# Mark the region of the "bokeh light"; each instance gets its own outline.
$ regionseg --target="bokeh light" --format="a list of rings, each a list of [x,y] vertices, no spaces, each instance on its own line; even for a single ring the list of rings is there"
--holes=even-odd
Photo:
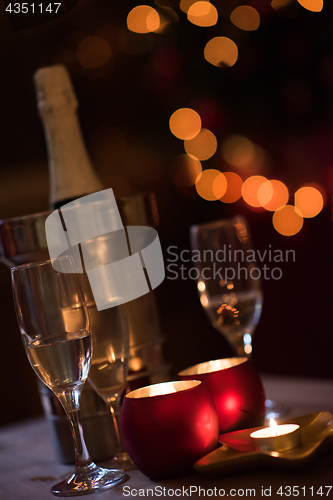
[[[295,4],[295,0],[272,0],[271,2],[271,6],[275,11],[279,12],[283,11],[289,7],[293,4]]]
[[[110,46],[107,41],[100,37],[95,36],[91,36],[86,38],[80,42],[77,48],[76,54],[78,62],[83,68],[88,69],[92,69],[100,67],[107,63],[111,59],[111,55],[112,55]]]
[[[207,307],[209,303],[208,300],[207,296],[205,294],[201,295],[200,300],[200,301],[203,307]]]
[[[108,42],[111,48],[112,54],[113,55],[114,55],[120,52],[119,41],[119,37],[122,30],[119,26],[113,25],[103,25],[96,31],[95,36],[97,36],[101,37]]]
[[[186,13],[187,13],[190,8],[193,4],[197,3],[198,0],[181,0],[179,6],[182,11]],[[210,0],[206,0],[208,4],[209,2],[210,4]]]
[[[320,185],[316,183],[308,183],[307,182],[306,187],[312,187],[318,190],[321,194],[323,198],[323,207],[326,206],[327,200],[327,194],[324,188]],[[328,181],[328,189],[330,185],[330,178]]]
[[[180,108],[171,115],[169,122],[169,126],[172,133],[178,138],[184,140],[188,140],[192,139],[198,135],[201,129],[201,120],[200,116],[197,112],[192,109],[188,108]]]
[[[230,16],[230,19],[233,24],[239,28],[246,31],[254,31],[258,29],[260,25],[260,16],[256,9],[252,7],[247,5],[243,5],[238,7],[233,10]]]
[[[189,21],[197,26],[206,27],[214,26],[217,22],[218,18],[218,12],[215,6],[210,3],[206,1],[198,1],[192,5],[188,10],[187,15]]]
[[[261,205],[258,199],[258,191],[260,187],[263,183],[267,181],[265,177],[257,175],[249,177],[245,180],[242,186],[242,196],[245,202],[249,205],[253,207],[260,207]]]
[[[299,209],[303,216],[303,217],[310,218],[314,217],[319,214],[323,207],[324,203],[323,197],[319,190],[313,187],[305,186],[296,191],[295,196],[295,206]]]
[[[236,62],[238,58],[238,49],[236,44],[230,39],[226,37],[215,37],[208,42],[205,47],[204,52],[204,57],[209,63],[218,67],[229,67],[233,66]]]
[[[227,188],[227,181],[224,175],[220,171],[213,169],[207,169],[202,172],[198,177],[195,184],[197,192],[202,198],[209,201],[213,201],[217,200],[222,197],[225,192]]]
[[[310,11],[315,12],[320,12],[323,8],[323,0],[298,0],[298,2],[301,6]]]
[[[244,350],[246,354],[250,354],[252,351],[252,346],[250,344],[246,344],[245,346],[244,344]]]
[[[300,5],[298,4],[297,0],[272,0],[271,2],[271,6],[278,14],[282,16],[290,19],[294,19],[298,17],[300,9],[299,10]]]
[[[221,198],[225,195],[227,188],[227,181],[226,176],[222,172],[221,175],[219,175],[215,178],[213,182],[212,187],[213,192],[217,199],[221,200]]]
[[[192,155],[200,160],[206,160],[213,156],[217,149],[217,140],[214,134],[210,131],[208,129],[202,128],[198,135],[196,135],[193,139],[185,140],[184,143],[185,150],[187,154]]]
[[[153,29],[154,33],[162,34],[171,32],[174,28],[174,27],[178,25],[179,21],[179,18],[177,13],[171,8],[165,6],[161,6],[158,10],[158,14],[160,19],[159,26],[159,27],[154,30]]]
[[[222,142],[222,155],[225,161],[234,167],[248,172],[251,170],[258,171],[263,165],[265,158],[264,152],[259,146],[243,135],[230,135]]]
[[[287,204],[289,197],[289,193],[288,189],[285,184],[280,181],[276,180],[268,180],[259,187],[258,192],[258,200],[261,206],[270,211],[275,211],[281,207]]]
[[[273,225],[277,232],[285,236],[291,236],[297,234],[303,226],[303,217],[300,211],[295,207],[291,205],[286,205],[274,212],[272,221]]]
[[[225,193],[220,199],[221,202],[228,203],[233,203],[237,201],[241,196],[241,192],[243,181],[239,175],[233,172],[222,172],[227,181],[227,188]]]
[[[202,172],[202,168],[201,164],[199,160],[187,154],[183,154],[176,157],[171,164],[170,168],[172,175],[174,181],[177,186],[184,187],[193,186],[198,176]]]
[[[160,25],[160,17],[155,9],[147,5],[140,5],[133,8],[129,13],[127,17],[127,26],[129,30],[138,33],[148,33],[154,31],[158,29]]]

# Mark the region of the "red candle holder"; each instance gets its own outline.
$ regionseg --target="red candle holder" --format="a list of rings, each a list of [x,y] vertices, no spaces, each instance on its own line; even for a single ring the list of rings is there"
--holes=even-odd
[[[214,403],[206,387],[199,381],[188,380],[163,383],[140,388],[127,394],[124,399],[121,414],[121,430],[125,446],[131,458],[137,467],[147,476],[157,479],[179,477],[193,472],[192,465],[198,459],[216,448],[218,437],[218,419]]]
[[[182,371],[177,375],[184,380],[195,379],[203,382],[209,391],[214,401],[218,415],[220,432],[224,433],[247,428],[259,426],[263,424],[265,413],[265,398],[263,386],[259,375],[249,360],[244,357],[238,357],[236,358],[229,358],[211,361],[196,365]]]

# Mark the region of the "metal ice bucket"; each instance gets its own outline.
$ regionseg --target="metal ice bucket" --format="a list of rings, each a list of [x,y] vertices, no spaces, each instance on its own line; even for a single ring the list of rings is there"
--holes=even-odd
[[[161,334],[154,294],[151,292],[126,304],[128,315],[130,331],[130,351],[128,385],[130,390],[146,385],[167,381],[169,368],[165,361],[163,350],[164,339]],[[4,220],[0,221],[0,260],[9,267],[30,262],[44,261],[49,259],[45,230],[45,220],[51,212],[44,212],[36,214]],[[113,456],[114,446],[113,426],[111,416],[105,404],[88,383],[86,383],[81,397],[82,419],[86,442],[92,457],[96,462]],[[59,461],[65,463],[74,463],[74,452],[70,429],[64,412],[56,397],[42,383],[38,384],[44,412],[51,426],[55,450]],[[133,225],[156,226],[158,222],[158,215],[155,198],[151,192],[117,199],[117,203],[124,226]],[[92,296],[88,281],[85,276],[81,275],[82,282],[87,300],[92,301]],[[102,327],[91,317],[91,329]]]

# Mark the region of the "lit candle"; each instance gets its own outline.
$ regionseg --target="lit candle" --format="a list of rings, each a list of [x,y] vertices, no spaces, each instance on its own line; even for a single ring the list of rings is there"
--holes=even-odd
[[[274,419],[270,419],[270,427],[265,428],[252,432],[250,435],[253,441],[255,451],[272,451],[279,452],[286,451],[301,445],[301,441],[300,426],[296,424],[289,424],[277,425]]]

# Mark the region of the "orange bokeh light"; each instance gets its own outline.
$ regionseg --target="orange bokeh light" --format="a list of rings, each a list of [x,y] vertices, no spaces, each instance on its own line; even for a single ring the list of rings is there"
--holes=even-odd
[[[256,9],[250,6],[246,5],[242,5],[234,9],[230,15],[230,19],[233,24],[239,28],[246,31],[254,31],[258,29],[260,25],[260,18],[259,14]]]
[[[301,6],[310,11],[315,12],[320,12],[323,8],[323,0],[298,0],[298,2]]]
[[[319,214],[323,207],[324,203],[323,197],[319,190],[313,187],[305,186],[296,191],[294,198],[295,198],[295,206],[299,209],[303,216],[303,217],[310,218],[314,217]]]
[[[202,172],[197,178],[195,185],[197,192],[202,198],[206,200],[211,201],[217,200],[222,197],[225,192],[227,188],[227,181],[224,175],[220,171],[213,169],[207,169]]]
[[[154,31],[158,29],[160,25],[160,17],[155,9],[147,5],[140,5],[133,8],[129,13],[127,17],[127,26],[129,30],[138,33],[148,33]]]
[[[173,161],[171,165],[171,169],[173,174],[174,181],[177,186],[186,187],[194,185],[198,176],[202,172],[202,168],[201,164],[199,160],[186,154],[183,154],[176,157]]]
[[[214,134],[210,131],[208,129],[202,128],[198,135],[192,139],[184,141],[185,150],[188,154],[193,156],[200,160],[206,160],[213,156],[217,149],[217,140]]]
[[[283,13],[284,10],[293,5],[295,5],[294,2],[294,0],[272,0],[271,2],[271,6],[275,11]]]
[[[265,156],[263,150],[246,137],[241,135],[231,135],[225,139],[222,145],[222,157],[232,166],[241,170],[255,172],[261,168],[264,162]]]
[[[205,47],[204,52],[204,57],[209,63],[218,67],[229,67],[233,66],[236,62],[238,58],[238,49],[236,44],[230,39],[226,37],[215,37],[208,42]]]
[[[171,115],[169,122],[169,126],[172,133],[178,138],[184,140],[188,140],[192,139],[198,135],[201,129],[201,120],[200,116],[197,112],[192,109],[188,108],[180,108]]]
[[[297,234],[303,226],[303,217],[300,211],[295,207],[291,205],[286,205],[274,212],[272,221],[273,225],[277,232],[285,236],[291,236]]]
[[[327,202],[327,194],[324,188],[323,187],[316,183],[308,183],[307,182],[306,187],[312,187],[318,190],[321,194],[323,198],[323,206],[325,206]]]
[[[159,26],[158,28],[153,30],[155,33],[162,34],[170,32],[173,28],[173,27],[179,23],[179,18],[177,13],[172,8],[165,6],[167,5],[161,5],[158,10],[158,14],[160,19]]]
[[[245,180],[242,186],[242,196],[245,202],[249,205],[255,207],[260,207],[261,205],[258,199],[258,191],[262,184],[268,180],[264,176],[255,175],[250,177]]]
[[[76,54],[78,62],[83,68],[90,69],[98,68],[104,65],[110,60],[112,55],[110,46],[107,41],[100,37],[95,36],[91,36],[86,38],[80,42],[77,48]]]
[[[179,6],[182,11],[186,13],[187,13],[190,8],[193,4],[197,3],[198,0],[181,0]],[[208,4],[209,2],[210,4],[210,0],[206,0]]]
[[[220,199],[221,202],[228,203],[232,203],[237,201],[241,196],[241,192],[243,181],[239,175],[233,172],[222,172],[227,181],[227,188],[225,193]]]
[[[204,27],[208,27],[212,26],[216,24],[218,19],[218,12],[215,6],[210,3],[206,1],[198,1],[193,4],[189,7],[187,14],[188,20],[192,23],[198,26]]]
[[[289,193],[288,189],[285,184],[280,181],[276,180],[268,180],[259,187],[258,192],[258,200],[261,206],[270,211],[275,211],[281,207],[287,204],[289,197]]]

